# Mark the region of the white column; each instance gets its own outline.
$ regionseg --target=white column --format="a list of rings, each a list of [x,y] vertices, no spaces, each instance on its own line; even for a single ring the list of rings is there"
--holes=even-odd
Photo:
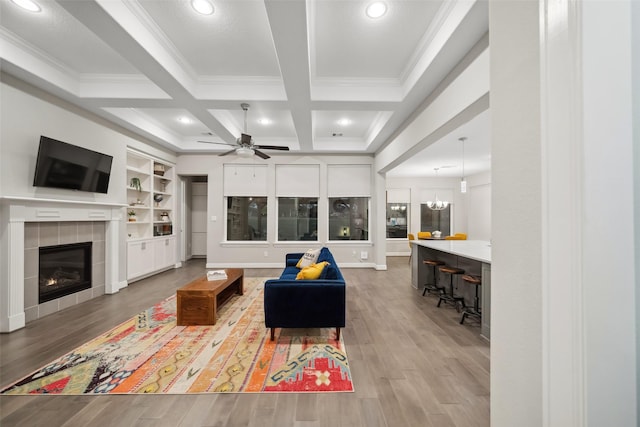
[[[7,222],[7,228],[1,240],[2,250],[7,255],[2,257],[8,264],[2,266],[2,281],[6,281],[6,286],[0,286],[0,332],[10,332],[24,327],[26,322],[24,310],[24,206],[10,207],[5,205],[2,210]]]
[[[386,242],[386,180],[383,174],[374,171],[374,182],[373,187],[375,192],[374,197],[375,202],[372,210],[374,213],[370,221],[372,228],[369,232],[369,239],[377,241],[373,248],[373,256],[376,270],[387,270],[386,257]],[[376,236],[374,240],[373,236]]]
[[[633,200],[632,79],[640,77],[631,73],[632,48],[631,43],[631,6],[636,0],[579,2],[581,21],[577,30],[581,36],[583,120],[582,127],[583,136],[582,225],[581,243],[583,256],[582,270],[584,299],[584,359],[585,425],[592,427],[607,425],[614,426],[637,425],[636,353],[635,288],[634,248],[633,235],[634,223]],[[603,200],[613,201],[614,209],[606,205]]]
[[[542,174],[540,138],[540,68],[539,45],[539,5],[537,1],[509,1],[489,1],[491,70],[490,77],[492,156],[492,216],[491,315],[491,423],[493,427],[542,426],[542,307],[541,212],[541,188]]]
[[[542,0],[538,1],[496,1],[490,3],[493,206],[492,283],[491,410],[492,426],[636,426],[637,422],[635,293],[633,187],[631,95],[631,1],[596,1]]]
[[[120,288],[127,285],[121,285],[119,280],[120,238],[120,224],[122,220],[121,213],[121,209],[112,209],[111,215],[111,219],[105,223],[105,234],[105,264],[106,268],[105,277],[105,294],[113,294],[118,292]]]

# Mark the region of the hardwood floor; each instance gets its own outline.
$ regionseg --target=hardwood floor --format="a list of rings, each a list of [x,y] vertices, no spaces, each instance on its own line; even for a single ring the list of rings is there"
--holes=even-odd
[[[472,427],[489,426],[489,343],[479,336],[479,327],[474,323],[459,325],[460,314],[450,307],[436,308],[437,298],[423,295],[410,286],[410,272],[406,257],[388,257],[388,271],[365,269],[342,269],[347,285],[347,326],[343,332],[355,388],[355,393],[299,394],[247,394],[100,396],[0,396],[0,426],[17,426],[182,426],[186,427],[205,426],[307,426]],[[0,385],[7,385],[174,293],[175,289],[204,273],[204,260],[191,260],[183,267],[132,284],[115,295],[107,295],[29,323],[26,328],[7,334],[0,334]],[[281,269],[245,269],[245,275],[255,277],[278,277]]]

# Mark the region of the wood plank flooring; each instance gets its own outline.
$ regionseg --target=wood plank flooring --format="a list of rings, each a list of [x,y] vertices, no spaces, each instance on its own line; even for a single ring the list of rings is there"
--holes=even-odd
[[[478,324],[459,325],[460,315],[450,307],[436,308],[437,299],[432,296],[424,297],[410,285],[410,272],[406,257],[388,257],[388,271],[365,269],[342,269],[347,285],[347,326],[343,331],[355,388],[355,393],[315,394],[235,394],[136,396],[0,396],[0,426],[152,426],[217,427],[228,426],[321,427],[325,426],[450,427],[489,427],[489,343],[479,336]],[[0,334],[0,385],[7,385],[174,293],[176,289],[204,273],[204,260],[191,260],[182,268],[163,273],[132,284],[115,295],[107,295],[29,323],[26,328],[9,334]],[[245,269],[247,277],[278,277],[281,269]]]

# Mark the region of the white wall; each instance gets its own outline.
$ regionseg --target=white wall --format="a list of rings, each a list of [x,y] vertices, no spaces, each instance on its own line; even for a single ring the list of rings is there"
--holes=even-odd
[[[208,217],[216,215],[219,221],[208,223],[210,230],[207,241],[208,263],[218,265],[238,263],[281,267],[284,254],[293,250],[307,250],[309,243],[283,244],[266,243],[251,247],[241,244],[220,244],[224,240],[223,229],[224,211],[222,205],[222,162],[243,161],[233,157],[223,158],[216,155],[195,155],[178,158],[173,154],[144,141],[133,138],[124,131],[87,112],[78,109],[71,104],[49,95],[11,77],[2,74],[1,96],[0,157],[0,196],[12,196],[126,204],[126,150],[128,146],[177,164],[176,174],[209,176],[208,205]],[[114,156],[108,195],[53,189],[33,188],[32,183],[40,134]],[[378,245],[377,249],[384,248],[384,241],[377,244],[374,228],[370,230],[371,242],[333,242],[331,246],[335,256],[341,263],[358,267],[386,268],[386,260],[373,251],[374,243]],[[278,156],[279,163],[321,163],[324,172],[327,164],[373,164],[372,156],[322,156],[318,157],[294,156]],[[370,214],[372,224],[385,216],[385,212],[377,213],[375,179],[372,172],[372,200]],[[126,238],[123,228],[119,280],[126,281]],[[327,217],[329,207],[320,205],[319,217]],[[326,171],[322,178],[326,198]],[[368,253],[368,259],[362,260],[360,256],[363,251]],[[325,239],[315,245],[326,244]],[[274,167],[273,157],[269,164]],[[275,216],[275,207],[270,213]]]
[[[446,198],[453,203],[453,217],[452,232],[467,233],[469,240],[491,240],[491,176],[490,172],[487,172],[466,177],[468,184],[467,193],[463,194],[459,191],[460,182],[458,178],[386,178],[386,189],[409,189],[410,195],[410,210],[408,232],[416,234],[420,229],[420,204],[425,202],[424,195],[432,195],[436,191],[440,199]],[[406,239],[387,239],[387,255],[409,255],[409,247]]]
[[[477,240],[491,240],[492,236],[491,209],[491,202],[492,198],[491,189],[491,171],[467,177],[467,189],[465,209],[466,217],[466,226],[468,234],[468,239]]]
[[[126,147],[132,146],[174,163],[175,158],[172,154],[126,135],[124,131],[100,118],[5,74],[1,74],[0,95],[0,197],[12,197],[41,198],[56,200],[126,204]],[[84,192],[69,190],[32,187],[40,135],[56,139],[113,156],[113,160],[108,192],[104,194]],[[126,229],[123,225],[119,251],[120,256],[118,281],[126,282]],[[0,218],[3,226],[6,218]]]
[[[384,249],[385,239],[384,233],[381,239],[375,231],[377,221],[384,221],[385,213],[378,213],[378,198],[375,186],[376,181],[372,167],[371,182],[371,200],[369,213],[371,228],[369,232],[370,241],[336,241],[328,242],[328,230],[327,223],[324,219],[328,218],[329,210],[327,196],[327,165],[370,165],[374,162],[372,156],[316,156],[290,155],[273,157],[267,160],[253,159],[244,159],[232,156],[204,155],[179,155],[176,168],[177,174],[200,175],[208,175],[207,240],[207,264],[209,268],[236,266],[253,267],[282,267],[286,252],[303,252],[311,247],[329,246],[337,262],[346,267],[371,267],[379,269],[386,269],[386,261],[383,251],[381,256],[373,248],[380,245]],[[318,211],[318,242],[275,242],[276,219],[275,168],[277,164],[316,164],[320,166],[320,191]],[[251,164],[251,161],[260,166],[267,165],[268,211],[267,241],[227,242],[225,234],[225,211],[223,188],[223,164]],[[361,252],[367,252],[367,259],[361,259]]]
[[[124,201],[126,192],[126,164],[126,145],[128,138],[64,109],[35,97],[2,82],[1,91],[1,100],[3,107],[1,111],[1,149],[3,153],[0,171],[2,185],[0,195],[8,196],[34,197],[67,200],[74,200],[116,203]],[[112,167],[108,194],[103,194],[37,187],[32,186],[39,141],[41,135],[114,156]]]

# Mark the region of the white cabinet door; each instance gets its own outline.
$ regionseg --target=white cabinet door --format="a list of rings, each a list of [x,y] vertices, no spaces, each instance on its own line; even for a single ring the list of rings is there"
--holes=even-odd
[[[173,266],[175,263],[175,237],[166,237],[168,238],[155,239],[153,243],[154,247],[154,252],[153,256],[154,264],[154,270],[159,270],[164,268]]]
[[[128,242],[127,261],[127,278],[130,279],[150,273],[154,270],[154,249],[151,241],[134,241],[132,242]]]

